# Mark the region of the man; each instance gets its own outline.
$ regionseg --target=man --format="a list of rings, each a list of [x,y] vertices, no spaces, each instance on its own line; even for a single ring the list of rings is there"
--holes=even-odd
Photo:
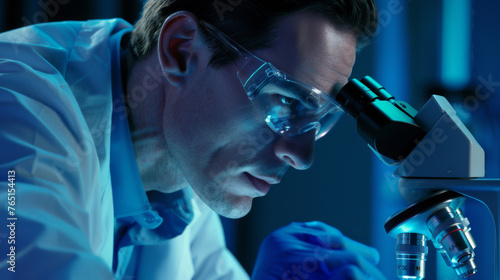
[[[4,208],[12,206],[13,229],[7,229],[13,244],[2,242],[2,252],[9,252],[0,264],[1,278],[93,279],[248,279],[247,275],[225,247],[218,214],[232,218],[242,217],[250,211],[252,199],[265,195],[273,184],[278,184],[288,168],[305,169],[312,165],[314,143],[334,125],[340,110],[325,93],[333,93],[346,83],[354,64],[356,51],[374,32],[367,29],[377,20],[373,1],[240,1],[224,11],[214,3],[151,0],[147,2],[142,17],[133,29],[122,20],[57,23],[33,26],[0,35],[0,60],[1,146],[5,147],[0,163],[2,174],[11,174],[9,191],[2,189],[3,197],[16,193]],[[318,222],[291,225],[275,232],[264,241],[252,275],[252,279],[385,279],[376,268],[379,256],[375,250],[345,237],[334,228]],[[243,149],[242,143],[255,134],[266,140],[252,150]]]

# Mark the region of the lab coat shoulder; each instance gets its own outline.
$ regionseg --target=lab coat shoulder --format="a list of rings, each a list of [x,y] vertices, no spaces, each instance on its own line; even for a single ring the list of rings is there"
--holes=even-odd
[[[100,162],[93,136],[71,85],[66,79],[72,51],[70,47],[77,41],[81,26],[72,23],[55,31],[55,25],[28,27],[0,35],[0,121],[0,148],[0,174],[5,174],[9,171],[15,171],[15,182],[16,202],[15,206],[16,228],[15,248],[17,269],[15,274],[1,275],[3,280],[14,276],[18,279],[68,279],[81,274],[93,279],[112,279],[110,260],[112,256],[112,229],[103,228],[103,224],[113,224],[112,202],[109,175],[102,178]],[[0,260],[0,274],[7,273],[5,255]],[[7,185],[6,177],[2,175],[0,184]],[[0,196],[6,197],[6,188],[1,188]],[[0,202],[3,209],[7,209],[6,199]],[[2,251],[6,251],[6,242],[0,244]],[[52,28],[53,33],[51,37],[47,30]],[[103,200],[111,205],[103,206]]]
[[[75,22],[71,23],[67,23],[48,23],[37,25],[28,26],[6,32],[0,34],[0,57],[5,60],[10,60],[20,62],[30,66],[35,70],[47,73],[53,73],[58,72],[65,76],[67,64],[71,49],[83,24]]]
[[[92,138],[80,112],[76,109],[76,100],[67,93],[69,89],[61,77],[16,61],[2,60],[0,64],[0,145],[3,149],[0,155],[0,174],[6,174],[11,170],[15,172],[16,208],[15,206],[17,267],[16,274],[4,275],[24,279],[33,279],[42,275],[52,279],[68,279],[75,273],[83,273],[86,267],[93,266],[97,275],[111,275],[104,261],[95,255],[102,249],[104,236],[96,229],[102,222],[90,217],[90,209],[100,209],[101,197],[106,195],[99,182],[99,174],[98,161]],[[7,273],[5,255],[0,262],[0,273]],[[6,189],[2,188],[0,195],[6,197]],[[3,209],[8,209],[4,199],[1,203]],[[3,175],[0,184],[7,185]],[[35,265],[42,260],[45,266]]]

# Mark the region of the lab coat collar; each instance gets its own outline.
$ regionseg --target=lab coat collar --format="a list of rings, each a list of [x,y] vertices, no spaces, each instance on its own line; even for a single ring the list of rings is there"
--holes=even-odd
[[[193,218],[193,209],[191,201],[192,194],[190,187],[173,193],[163,193],[155,191],[148,191],[147,195],[152,206],[154,212],[163,218],[163,222],[158,227],[153,229],[145,227],[135,223],[129,225],[123,238],[120,243],[120,247],[125,247],[131,245],[154,245],[175,237],[182,233]]]
[[[155,191],[150,191],[146,193],[141,180],[133,149],[123,93],[120,60],[124,50],[121,49],[123,36],[127,36],[130,31],[125,30],[111,38],[114,51],[112,55],[113,107],[111,141],[111,153],[110,162],[115,218],[119,219],[121,224],[129,225],[126,236],[121,242],[122,246],[138,244],[154,244],[181,234],[194,217],[191,201],[193,196],[190,186],[173,193],[163,193]]]
[[[110,38],[112,46],[111,50],[112,60],[112,78],[113,86],[112,90],[113,102],[110,161],[111,177],[113,193],[114,212],[115,218],[131,217],[142,226],[151,229],[158,227],[162,222],[163,219],[156,212],[152,210],[140,177],[132,145],[130,130],[128,123],[127,108],[124,100],[120,64],[120,43],[123,36],[132,30],[123,30]]]

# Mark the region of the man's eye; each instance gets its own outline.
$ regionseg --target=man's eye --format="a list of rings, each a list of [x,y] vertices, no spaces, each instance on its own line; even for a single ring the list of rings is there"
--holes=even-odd
[[[296,100],[296,99],[290,97],[284,96],[281,95],[280,99],[281,103],[285,105],[289,105],[293,104]]]

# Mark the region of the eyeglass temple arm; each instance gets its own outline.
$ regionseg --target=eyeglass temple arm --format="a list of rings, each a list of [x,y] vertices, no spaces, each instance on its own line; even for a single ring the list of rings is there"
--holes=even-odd
[[[264,66],[266,62],[257,57],[248,51],[228,36],[206,21],[200,20],[200,25],[204,27],[206,31],[210,33],[210,34],[227,48],[220,48],[230,57],[235,54],[237,55],[239,59],[235,60],[233,58],[232,63],[237,71],[238,78],[239,78],[242,85],[245,89],[250,98],[252,98],[251,94],[248,92],[252,90],[248,84],[251,79],[254,73]]]

